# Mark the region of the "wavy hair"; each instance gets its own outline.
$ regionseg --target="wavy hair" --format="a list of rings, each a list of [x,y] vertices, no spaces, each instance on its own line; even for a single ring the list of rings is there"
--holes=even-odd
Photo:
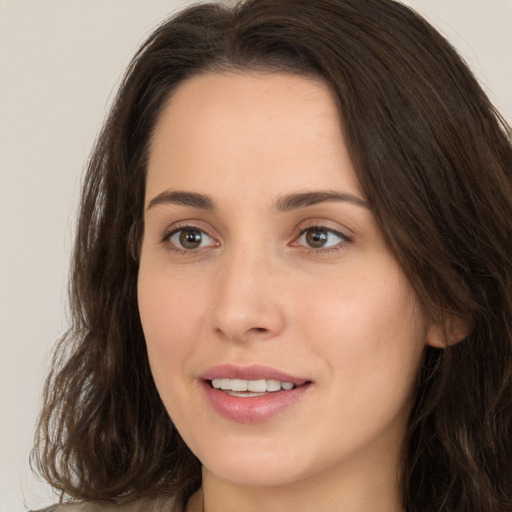
[[[46,383],[33,460],[40,472],[61,494],[61,499],[129,502],[137,498],[176,494],[183,503],[201,485],[200,463],[183,442],[164,409],[152,378],[138,311],[136,289],[149,139],[164,105],[177,86],[198,73],[232,70],[263,70],[313,75],[328,83],[339,101],[340,119],[356,172],[383,234],[429,316],[442,323],[454,318],[468,326],[466,339],[442,350],[427,348],[402,451],[400,474],[403,508],[408,512],[503,512],[512,510],[512,159],[511,130],[490,103],[474,77],[447,41],[411,9],[391,0],[250,0],[231,6],[207,3],[189,8],[163,23],[142,46],[130,65],[109,116],[92,153],[83,187],[70,287],[71,328],[56,347],[52,368]]]

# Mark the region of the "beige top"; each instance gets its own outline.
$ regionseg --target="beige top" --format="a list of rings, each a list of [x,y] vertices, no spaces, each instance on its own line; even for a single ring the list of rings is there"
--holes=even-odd
[[[188,499],[185,511],[180,507],[173,496],[161,497],[152,500],[142,499],[122,506],[89,502],[70,504],[56,504],[42,510],[31,512],[200,512],[204,510],[204,503],[202,487]]]
[[[139,500],[135,502],[121,506],[117,505],[101,504],[91,502],[87,502],[78,504],[57,504],[36,512],[182,512],[175,502],[174,497],[164,497],[154,500]]]

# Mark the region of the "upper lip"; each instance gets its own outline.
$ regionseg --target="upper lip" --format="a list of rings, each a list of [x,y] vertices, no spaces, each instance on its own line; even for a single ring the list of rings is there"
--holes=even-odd
[[[229,379],[252,380],[267,380],[272,379],[284,382],[291,382],[297,387],[309,382],[309,379],[297,376],[294,376],[280,370],[268,366],[260,365],[240,366],[229,364],[225,364],[212,367],[208,369],[200,375],[200,379],[209,381],[220,378]]]

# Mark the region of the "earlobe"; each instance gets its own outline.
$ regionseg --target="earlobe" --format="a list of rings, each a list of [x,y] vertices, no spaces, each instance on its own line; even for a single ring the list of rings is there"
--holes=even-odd
[[[446,316],[438,323],[434,323],[429,327],[426,340],[427,345],[436,348],[444,348],[448,346],[453,345],[461,341],[468,336],[470,330],[467,322],[460,317],[450,316]]]

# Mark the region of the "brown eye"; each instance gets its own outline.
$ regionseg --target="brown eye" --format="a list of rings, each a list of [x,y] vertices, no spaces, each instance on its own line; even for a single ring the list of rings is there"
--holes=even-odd
[[[332,247],[349,241],[349,238],[334,230],[322,227],[309,227],[311,228],[304,229],[298,239],[298,245],[304,245],[312,249],[322,249]]]
[[[193,250],[208,246],[213,244],[213,239],[202,230],[195,228],[182,228],[173,232],[168,236],[168,240],[178,249]]]
[[[179,234],[179,240],[180,244],[183,248],[190,249],[195,249],[201,245],[202,237],[202,232],[195,230],[182,230]]]
[[[321,229],[311,229],[305,233],[305,240],[308,245],[313,248],[320,248],[324,247],[328,240],[328,234],[325,230]]]

